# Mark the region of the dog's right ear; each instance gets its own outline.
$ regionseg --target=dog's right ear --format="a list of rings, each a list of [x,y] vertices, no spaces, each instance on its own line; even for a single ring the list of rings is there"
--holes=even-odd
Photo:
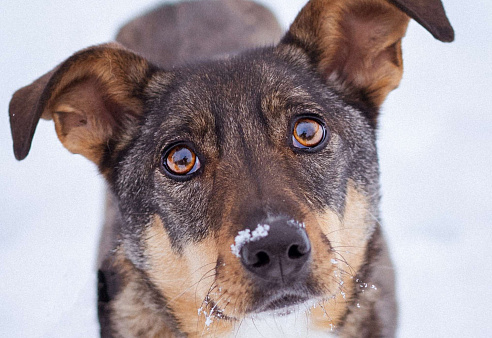
[[[444,42],[451,42],[454,38],[454,32],[446,16],[441,0],[310,0],[299,14],[283,39],[279,47],[293,47],[304,52],[322,79],[338,90],[348,102],[362,106],[372,124],[376,125],[378,110],[388,94],[399,85],[403,70],[403,64],[401,48],[401,41],[405,33],[409,19],[413,18],[423,26],[436,38]]]
[[[127,133],[129,128],[135,124],[142,112],[142,92],[154,68],[143,58],[115,43],[111,43],[88,48],[75,54],[53,70],[32,83],[14,93],[10,103],[9,110],[15,157],[20,161],[28,155],[35,129],[40,118],[53,119],[58,137],[64,146],[73,153],[79,153],[99,165],[105,152]]]

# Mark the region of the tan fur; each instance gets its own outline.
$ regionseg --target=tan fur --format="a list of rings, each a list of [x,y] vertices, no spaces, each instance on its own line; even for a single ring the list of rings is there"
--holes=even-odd
[[[343,219],[328,209],[324,214],[316,216],[317,222],[323,235],[329,240],[332,246],[331,258],[326,258],[326,252],[321,261],[332,268],[330,276],[324,276],[315,270],[316,277],[325,281],[328,291],[334,298],[323,302],[322,306],[314,308],[311,313],[311,319],[314,327],[328,329],[336,328],[345,313],[352,298],[356,281],[355,275],[363,264],[368,240],[372,232],[374,223],[371,219],[368,200],[363,194],[357,191],[353,182],[348,182]],[[315,238],[309,236],[314,246]],[[335,265],[330,261],[334,259]]]
[[[186,246],[181,254],[173,251],[167,234],[159,217],[155,215],[154,222],[148,229],[145,235],[147,239],[145,251],[148,258],[149,267],[147,272],[152,282],[165,297],[180,325],[180,329],[192,336],[200,336],[210,331],[209,326],[205,326],[206,316],[202,313],[197,312],[201,308],[205,311],[210,311],[204,301],[213,284],[215,277],[215,270],[217,259],[217,249],[213,238],[207,238],[199,243]],[[214,335],[231,329],[228,323],[223,322],[212,327]]]

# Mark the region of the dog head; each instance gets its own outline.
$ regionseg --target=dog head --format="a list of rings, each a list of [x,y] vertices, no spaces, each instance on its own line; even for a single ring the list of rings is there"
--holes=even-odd
[[[51,72],[15,93],[9,106],[16,159],[27,156],[37,122],[41,117],[53,120],[59,139],[69,151],[81,154],[96,164],[106,179],[117,202],[123,221],[119,233],[120,249],[124,256],[148,281],[185,332],[195,332],[197,319],[209,325],[213,318],[217,330],[225,329],[236,320],[262,312],[287,312],[300,304],[321,304],[310,312],[314,322],[320,325],[337,324],[353,304],[356,292],[355,283],[369,261],[370,242],[378,232],[378,166],[375,138],[378,110],[388,93],[398,86],[402,73],[401,41],[411,16],[442,41],[452,41],[453,33],[439,1],[369,0],[312,0],[303,9],[279,44],[212,61],[170,69],[157,67],[141,56],[117,44],[107,44],[89,48],[74,55]]]

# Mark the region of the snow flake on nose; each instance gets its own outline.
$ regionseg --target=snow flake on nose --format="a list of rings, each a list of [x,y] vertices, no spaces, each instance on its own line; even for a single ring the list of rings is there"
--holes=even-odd
[[[298,228],[305,229],[306,227],[306,226],[304,222],[300,222],[296,220],[292,219],[288,221],[287,220],[287,224]]]
[[[246,243],[256,241],[267,236],[270,229],[270,225],[266,224],[258,224],[256,228],[251,232],[249,228],[238,232],[238,234],[235,238],[235,243],[231,245],[231,251],[235,256],[240,257],[240,253],[241,249]]]

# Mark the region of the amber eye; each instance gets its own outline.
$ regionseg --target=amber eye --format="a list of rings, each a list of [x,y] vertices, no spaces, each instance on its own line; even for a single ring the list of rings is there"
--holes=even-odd
[[[171,148],[166,154],[163,159],[164,165],[168,172],[175,175],[185,175],[190,174],[196,171],[200,168],[200,162],[194,151],[190,149],[191,148],[184,144],[180,144]]]
[[[304,149],[307,148],[313,148],[320,144],[325,138],[326,131],[324,126],[319,122],[313,119],[309,118],[302,118],[297,120],[294,126],[293,133],[293,143],[295,147]]]

